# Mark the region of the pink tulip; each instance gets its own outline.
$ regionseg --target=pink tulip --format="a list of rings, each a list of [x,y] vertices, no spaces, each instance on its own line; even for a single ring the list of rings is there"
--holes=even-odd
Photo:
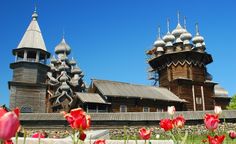
[[[213,131],[216,129],[217,129],[218,125],[220,121],[218,117],[218,115],[210,114],[206,114],[204,120],[205,125],[208,130]]]
[[[231,131],[229,132],[229,136],[231,139],[235,139],[236,137],[236,132],[235,131]]]
[[[11,137],[15,136],[16,133],[19,128],[20,124],[19,119],[19,110],[17,107],[14,111],[8,112],[3,108],[0,108],[0,140],[5,140],[3,141],[11,139]]]
[[[12,140],[7,140],[3,142],[5,143],[3,144],[14,144]]]
[[[150,139],[151,135],[151,130],[146,130],[144,127],[139,129],[139,134],[142,139],[146,140]]]

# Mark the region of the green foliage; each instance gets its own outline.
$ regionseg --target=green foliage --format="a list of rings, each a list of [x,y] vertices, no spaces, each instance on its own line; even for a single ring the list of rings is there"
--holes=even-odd
[[[232,98],[230,102],[229,106],[227,106],[227,109],[230,110],[236,110],[236,93],[233,97],[232,95]]]

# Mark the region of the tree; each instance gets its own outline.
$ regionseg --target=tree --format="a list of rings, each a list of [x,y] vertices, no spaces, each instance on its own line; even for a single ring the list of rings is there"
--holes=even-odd
[[[229,106],[227,106],[227,108],[228,110],[232,110],[236,109],[236,94],[233,96],[232,96]]]

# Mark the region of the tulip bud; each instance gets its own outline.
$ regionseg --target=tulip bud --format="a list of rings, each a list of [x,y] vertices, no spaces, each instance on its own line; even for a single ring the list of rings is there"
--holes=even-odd
[[[8,112],[2,108],[0,108],[0,140],[8,140],[12,137],[15,136],[16,133],[20,125],[19,116],[18,118],[19,114],[19,110],[17,107],[15,110]]]
[[[236,137],[236,132],[235,131],[231,131],[229,132],[229,136],[231,139],[235,139]]]
[[[170,115],[174,115],[175,111],[176,111],[174,106],[168,106],[168,110],[167,110]]]
[[[221,106],[215,106],[214,110],[215,114],[220,115],[222,112]]]

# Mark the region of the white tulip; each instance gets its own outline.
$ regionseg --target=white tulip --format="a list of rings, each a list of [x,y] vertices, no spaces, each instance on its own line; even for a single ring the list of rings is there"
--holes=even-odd
[[[174,115],[175,111],[176,111],[174,106],[168,106],[168,112],[170,115]]]
[[[214,110],[215,114],[220,115],[222,112],[221,106],[215,106]]]

